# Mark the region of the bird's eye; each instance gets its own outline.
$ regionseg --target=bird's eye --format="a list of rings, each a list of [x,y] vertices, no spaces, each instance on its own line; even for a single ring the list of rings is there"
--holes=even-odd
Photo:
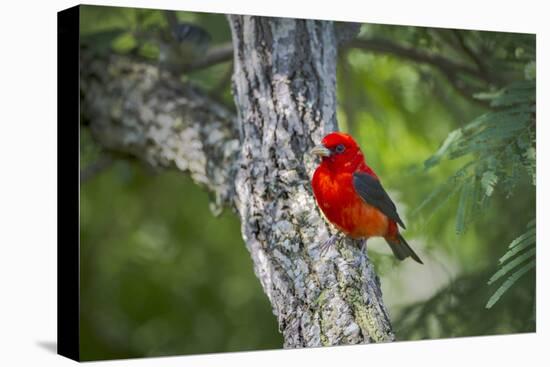
[[[336,152],[339,153],[340,153],[344,152],[345,148],[346,147],[342,144],[338,144],[335,149]]]

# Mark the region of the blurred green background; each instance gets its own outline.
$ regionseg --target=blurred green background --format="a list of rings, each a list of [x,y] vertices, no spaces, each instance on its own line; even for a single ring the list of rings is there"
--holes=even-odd
[[[421,267],[409,260],[398,264],[382,241],[369,241],[369,255],[376,265],[398,340],[408,340],[535,331],[535,272],[526,270],[490,309],[486,303],[512,272],[534,258],[534,253],[517,262],[500,280],[487,285],[489,278],[502,267],[498,261],[513,240],[525,233],[527,224],[535,218],[534,152],[534,115],[527,114],[526,143],[506,141],[519,135],[515,129],[506,138],[490,135],[485,146],[495,150],[455,153],[476,137],[468,135],[469,123],[499,107],[499,92],[526,80],[534,85],[535,35],[531,35],[364,24],[358,37],[369,42],[342,48],[338,68],[339,125],[358,139],[369,162],[396,202],[408,227],[405,236],[427,264]],[[227,210],[218,218],[209,211],[209,196],[185,176],[174,172],[157,173],[130,159],[119,159],[81,185],[81,358],[86,360],[282,348],[282,339],[268,301],[254,275],[251,261],[242,240],[237,216]],[[124,8],[83,6],[81,12],[81,42],[102,57],[112,51],[156,63],[160,54],[156,34],[169,26],[164,11]],[[229,81],[231,61],[181,76],[182,82],[190,81],[209,91],[212,95],[233,110]],[[212,37],[210,48],[232,40],[224,15],[177,12],[177,19],[204,27]],[[81,131],[81,168],[93,165],[103,153],[83,124]],[[480,72],[450,72],[437,56]],[[457,171],[473,162],[473,184],[468,186]],[[522,100],[518,94],[508,106],[534,105],[534,92]],[[463,128],[460,139],[443,144],[453,131]],[[481,198],[465,200],[479,187],[482,191]],[[496,150],[514,144],[513,152]],[[432,57],[429,62],[418,58],[418,53]],[[529,250],[530,243],[521,242],[521,251]]]

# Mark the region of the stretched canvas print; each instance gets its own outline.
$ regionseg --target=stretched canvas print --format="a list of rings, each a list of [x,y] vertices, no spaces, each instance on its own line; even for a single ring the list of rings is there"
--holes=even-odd
[[[535,278],[536,64],[535,35],[497,32],[176,11],[80,5],[59,13],[59,353],[77,360],[93,360],[309,347],[535,332]]]

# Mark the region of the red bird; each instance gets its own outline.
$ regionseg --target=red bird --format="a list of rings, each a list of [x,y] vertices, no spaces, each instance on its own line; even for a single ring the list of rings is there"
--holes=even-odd
[[[408,244],[399,232],[398,225],[405,229],[405,225],[399,216],[395,205],[383,187],[379,179],[372,169],[365,162],[364,157],[358,145],[350,135],[338,132],[334,132],[323,137],[322,144],[312,149],[311,153],[322,157],[321,163],[316,170],[312,179],[313,192],[318,205],[327,219],[339,230],[348,236],[355,239],[367,239],[373,237],[383,237],[390,246],[395,256],[400,260],[410,257],[422,264],[421,260]],[[336,234],[322,246],[327,248],[336,240]]]

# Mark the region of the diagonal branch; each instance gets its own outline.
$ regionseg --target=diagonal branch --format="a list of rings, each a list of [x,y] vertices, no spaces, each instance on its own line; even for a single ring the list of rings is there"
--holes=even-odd
[[[178,72],[190,73],[197,71],[222,63],[230,61],[233,57],[233,47],[230,41],[226,43],[218,44],[208,48],[204,55],[187,65],[180,66]],[[136,38],[148,40],[158,44],[159,40],[159,37],[157,33],[139,30],[132,33]],[[148,64],[152,66],[158,66],[158,63],[155,61],[140,55],[139,55],[136,48],[131,56],[133,60],[144,64]],[[176,47],[174,44],[172,47]]]
[[[465,64],[461,64],[439,55],[426,53],[413,48],[403,46],[388,40],[372,38],[374,39],[356,39],[349,42],[347,47],[354,48],[376,53],[389,54],[405,59],[416,62],[430,65],[441,71],[441,72],[456,91],[466,99],[485,108],[490,108],[490,105],[485,101],[477,99],[473,97],[475,91],[469,88],[464,82],[459,79],[459,75],[462,74],[469,76],[486,83],[496,83],[487,74],[482,71]]]
[[[475,68],[472,68],[471,66],[458,63],[439,55],[426,53],[413,48],[403,46],[388,40],[372,38],[373,39],[356,39],[349,42],[348,47],[356,48],[381,53],[390,54],[413,61],[432,65],[442,70],[446,70],[453,73],[461,73],[469,75],[481,80],[485,80],[486,76],[481,72]]]
[[[459,46],[461,51],[467,55],[476,65],[479,71],[485,73],[487,72],[487,68],[481,60],[471,48],[467,44],[460,30],[452,29],[451,31]]]

